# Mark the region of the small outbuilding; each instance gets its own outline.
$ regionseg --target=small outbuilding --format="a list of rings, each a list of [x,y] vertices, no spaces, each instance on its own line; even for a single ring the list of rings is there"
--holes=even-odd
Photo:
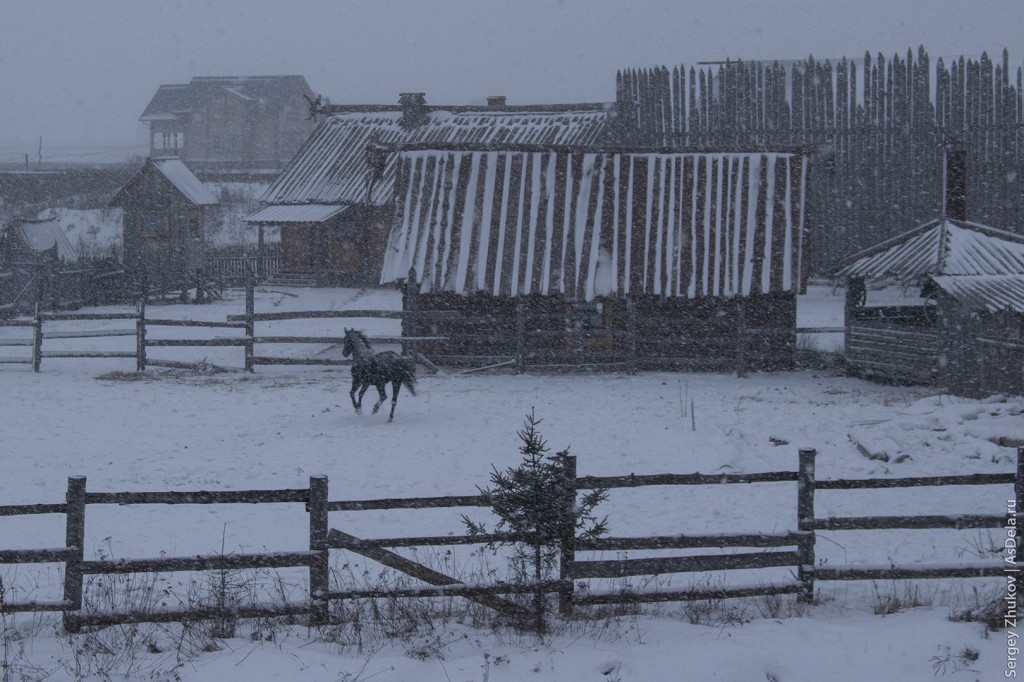
[[[72,307],[81,304],[88,295],[87,287],[91,270],[81,264],[79,255],[61,228],[59,222],[53,219],[16,220],[0,232],[0,283],[4,296],[0,303],[8,310],[30,310],[37,303],[48,308]]]
[[[846,259],[835,275],[848,283],[845,318],[847,363],[852,372],[880,379],[937,386],[960,395],[980,395],[994,393],[1024,394],[1024,236],[963,220],[940,218]],[[872,282],[891,282],[920,292],[915,304],[872,305]]]
[[[130,280],[137,283],[145,281],[152,290],[169,290],[191,281],[203,265],[206,227],[218,200],[181,160],[174,158],[150,158],[130,180],[118,190],[108,205],[123,209],[123,236],[124,264]]]

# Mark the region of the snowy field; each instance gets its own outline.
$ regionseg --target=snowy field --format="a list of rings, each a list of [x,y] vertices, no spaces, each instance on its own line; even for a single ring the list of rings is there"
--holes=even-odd
[[[553,450],[570,446],[582,475],[795,471],[798,447],[817,448],[819,479],[1012,472],[1016,450],[1004,444],[1024,441],[1021,397],[963,400],[921,388],[884,386],[821,372],[757,373],[743,379],[728,375],[657,373],[569,376],[421,373],[415,398],[403,392],[392,425],[384,414],[356,416],[348,400],[348,368],[258,367],[255,374],[211,371],[211,366],[240,368],[240,348],[151,348],[149,356],[203,363],[200,371],[149,370],[137,378],[132,360],[45,359],[38,375],[24,365],[0,365],[4,446],[0,504],[61,503],[68,475],[86,475],[90,491],[224,490],[307,487],[311,474],[329,475],[331,500],[475,494],[492,470],[518,463],[516,431],[531,408],[544,420],[540,429]],[[297,626],[271,643],[229,638],[176,671],[184,680],[563,680],[862,680],[1001,679],[1007,663],[1007,634],[947,618],[982,594],[1000,595],[1001,579],[921,582],[915,591],[921,606],[882,617],[872,611],[887,596],[907,597],[915,588],[904,583],[818,583],[822,602],[801,614],[767,614],[755,600],[729,607],[730,618],[695,626],[685,606],[671,603],[602,628],[573,625],[543,643],[448,623],[425,650],[399,641],[362,650],[317,640]],[[308,516],[301,504],[249,506],[89,506],[86,558],[303,550],[308,543]],[[602,507],[614,536],[792,530],[797,522],[794,484],[747,485],[616,490]],[[995,531],[820,532],[817,559],[827,566],[999,562],[1004,532]],[[818,493],[816,515],[1004,514],[1011,485]],[[330,526],[360,537],[463,534],[457,510],[331,513]],[[389,290],[259,290],[256,311],[400,307],[399,293]],[[0,549],[56,547],[64,542],[64,516],[0,517]],[[57,599],[63,582],[58,565],[0,566],[8,600]],[[66,679],[75,645],[43,622],[19,659]],[[841,325],[842,293],[816,286],[799,304],[801,326]],[[240,291],[207,306],[150,306],[148,317],[220,320],[244,310]],[[339,334],[346,320],[258,324],[257,334]],[[134,349],[133,337],[66,341],[68,348]],[[712,582],[786,581],[789,569],[771,569],[756,576],[712,575]],[[398,335],[398,321],[360,320],[358,325],[372,335]],[[284,355],[337,355],[336,347],[285,346],[272,351]],[[656,581],[662,587],[684,588],[700,577],[681,574]],[[333,551],[332,566],[365,565],[360,557]],[[150,338],[195,336],[195,329],[166,328]],[[300,599],[303,572],[282,573]],[[471,573],[477,559],[454,552],[461,570]],[[25,330],[0,328],[0,339],[24,336]],[[0,346],[3,355],[25,354],[26,348]],[[171,590],[192,578],[175,574]],[[39,623],[21,616],[17,628]],[[832,351],[834,338],[817,346]]]

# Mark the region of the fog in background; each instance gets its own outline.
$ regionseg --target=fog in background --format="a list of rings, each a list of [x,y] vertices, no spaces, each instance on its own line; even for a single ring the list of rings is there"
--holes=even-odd
[[[399,91],[425,91],[429,103],[482,103],[487,95],[506,95],[510,104],[613,100],[616,69],[732,59],[779,59],[861,57],[866,49],[888,55],[924,44],[932,56],[996,54],[1009,47],[1012,62],[1019,63],[1024,25],[1024,3],[1019,0],[931,0],[785,1],[577,0],[383,0],[371,1],[303,0],[179,0],[175,2],[139,2],[135,0],[3,0],[0,11],[0,162],[17,162],[27,153],[35,161],[41,136],[45,160],[111,160],[146,153],[146,129],[137,119],[160,84],[187,82],[194,76],[299,74],[335,103],[396,103]]]

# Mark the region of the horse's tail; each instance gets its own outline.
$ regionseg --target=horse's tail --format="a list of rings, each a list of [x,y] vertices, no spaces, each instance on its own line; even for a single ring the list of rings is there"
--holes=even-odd
[[[416,377],[415,372],[415,365],[408,362],[403,362],[403,366],[404,370],[402,378],[402,382],[414,397],[416,395],[415,388]]]

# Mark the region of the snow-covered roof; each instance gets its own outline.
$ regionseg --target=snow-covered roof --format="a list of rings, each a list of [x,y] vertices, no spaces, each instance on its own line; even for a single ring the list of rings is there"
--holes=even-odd
[[[802,264],[805,172],[805,158],[796,154],[596,151],[587,153],[541,148],[519,151],[467,150],[463,148],[400,151],[396,209],[380,283],[404,279],[412,266],[424,291],[485,292],[500,296],[560,294],[585,301],[601,295],[648,294],[676,297],[729,296],[800,290]]]
[[[335,205],[311,204],[301,204],[299,205],[279,205],[269,206],[246,218],[245,222],[256,224],[307,223],[315,223],[327,220],[344,211],[346,207]]]
[[[202,181],[182,163],[181,159],[151,159],[150,161],[153,165],[188,201],[199,206],[212,206],[218,203],[217,199]]]
[[[478,108],[467,110],[434,108],[427,113],[422,124],[411,128],[402,127],[402,111],[394,107],[349,111],[328,115],[263,196],[262,201],[271,204],[315,203],[326,204],[385,204],[392,198],[395,174],[395,154],[388,154],[376,176],[367,158],[367,147],[372,144],[421,143],[434,144],[463,143],[479,144],[496,143],[550,145],[594,145],[602,140],[608,121],[608,112],[600,105],[561,105],[557,107],[538,105],[534,110],[523,107],[490,110]]]
[[[940,288],[971,310],[991,312],[1011,311],[1024,314],[1024,275],[957,275],[953,276],[935,276],[931,278]]]
[[[179,158],[164,158],[162,159],[149,159],[150,163],[178,190],[192,203],[198,205],[215,205],[219,203],[217,199],[213,194],[188,168]]]
[[[129,192],[144,177],[149,168],[153,168],[184,196],[188,201],[198,206],[215,205],[219,203],[212,191],[201,182],[179,158],[149,158],[140,170],[122,186],[108,204],[110,206],[117,206],[121,204],[122,196]]]
[[[894,278],[907,282],[916,282],[924,275],[993,275],[1024,274],[1024,236],[996,229],[982,224],[945,218],[936,220],[845,259],[836,273],[836,277]]]
[[[59,222],[55,218],[45,220],[30,220],[20,221],[11,226],[12,232],[17,235],[24,245],[34,252],[41,253],[56,247],[57,256],[62,262],[70,263],[79,261],[79,255],[62,230]]]

